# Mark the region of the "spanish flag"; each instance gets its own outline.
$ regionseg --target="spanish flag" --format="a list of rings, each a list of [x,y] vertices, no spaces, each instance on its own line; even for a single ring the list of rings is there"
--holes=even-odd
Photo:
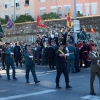
[[[91,33],[94,34],[95,33],[94,28],[91,28]]]
[[[67,26],[70,28],[72,28],[73,24],[73,21],[72,21],[70,9],[69,10],[67,14]]]

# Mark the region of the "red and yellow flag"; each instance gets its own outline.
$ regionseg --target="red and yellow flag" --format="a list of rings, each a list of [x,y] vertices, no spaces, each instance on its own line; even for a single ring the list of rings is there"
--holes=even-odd
[[[95,33],[94,28],[91,28],[91,33],[94,34]]]
[[[46,28],[46,25],[40,16],[37,16],[37,26],[42,28]]]
[[[72,21],[70,9],[69,10],[67,14],[67,26],[70,28],[72,28],[73,24],[73,21]]]

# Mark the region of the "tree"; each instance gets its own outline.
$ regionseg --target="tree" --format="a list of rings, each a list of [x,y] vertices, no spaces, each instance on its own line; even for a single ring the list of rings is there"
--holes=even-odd
[[[58,14],[56,13],[54,13],[53,12],[46,14],[45,12],[42,16],[41,14],[41,17],[43,20],[55,19],[59,19],[60,18]]]
[[[13,22],[17,23],[30,22],[34,21],[34,17],[33,19],[31,15],[21,15]]]
[[[7,23],[7,21],[5,19],[1,18],[0,19],[0,24],[2,25]]]

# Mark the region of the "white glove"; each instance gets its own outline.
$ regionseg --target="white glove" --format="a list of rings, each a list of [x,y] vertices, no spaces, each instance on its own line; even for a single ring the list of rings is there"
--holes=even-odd
[[[9,54],[13,55],[15,53],[12,52]]]
[[[65,56],[69,56],[69,53],[68,53],[66,54],[65,55]]]
[[[29,56],[29,58],[33,58],[33,56]]]

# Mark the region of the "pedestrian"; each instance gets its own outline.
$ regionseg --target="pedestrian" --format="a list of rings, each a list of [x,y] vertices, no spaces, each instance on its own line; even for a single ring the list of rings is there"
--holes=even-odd
[[[66,84],[66,88],[72,88],[69,84],[69,78],[66,66],[66,56],[63,51],[64,47],[63,44],[59,44],[59,48],[56,54],[57,60],[57,64],[56,65],[57,69],[56,82],[56,87],[57,89],[61,89],[60,84],[59,86],[60,77],[63,72],[64,75]]]
[[[92,95],[96,95],[96,93],[94,91],[94,86],[93,86],[96,74],[98,77],[100,82],[100,57],[97,53],[97,47],[94,43],[92,46],[92,50],[89,54],[89,57],[91,61],[90,74],[90,94]]]
[[[14,80],[18,79],[15,77],[15,68],[13,56],[14,53],[11,51],[11,47],[10,43],[6,43],[7,48],[6,46],[5,51],[5,57],[6,55],[5,60],[6,67],[7,79],[10,80],[11,80],[10,77],[9,73],[10,67],[10,65],[13,71],[12,72],[13,81]]]
[[[36,83],[39,83],[41,81],[38,81],[35,70],[35,65],[33,59],[33,54],[31,50],[31,46],[29,44],[28,46],[27,44],[26,49],[24,52],[25,63],[26,71],[26,83],[29,83],[29,75],[30,69],[32,74],[32,75],[34,79],[35,84]]]

